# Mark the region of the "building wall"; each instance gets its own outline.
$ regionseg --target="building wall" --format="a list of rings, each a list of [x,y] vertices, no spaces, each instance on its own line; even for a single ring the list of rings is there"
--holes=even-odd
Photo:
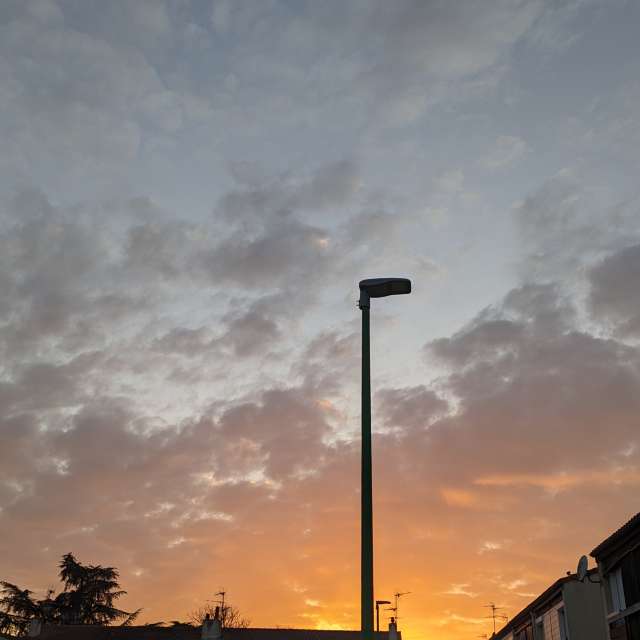
[[[560,631],[560,626],[559,622],[558,609],[562,608],[562,602],[560,604],[550,609],[543,614],[541,621],[544,635],[540,635],[540,640],[563,640]]]
[[[565,613],[569,634],[569,640],[607,640],[605,615],[599,583],[593,583],[586,580],[582,582],[576,580],[566,583],[563,587],[563,599],[565,603]]]

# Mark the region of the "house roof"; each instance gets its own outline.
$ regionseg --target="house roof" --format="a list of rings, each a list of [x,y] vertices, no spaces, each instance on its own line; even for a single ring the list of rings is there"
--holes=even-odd
[[[501,629],[496,634],[496,638],[500,638],[505,634],[519,627],[520,625],[529,620],[529,615],[531,611],[537,609],[550,600],[560,591],[562,586],[566,583],[577,579],[576,574],[571,574],[557,580],[551,585],[541,594],[517,614]],[[594,573],[596,569],[590,569],[589,574]]]
[[[230,640],[359,640],[362,633],[358,630],[326,630],[304,629],[282,629],[260,628],[247,628],[245,629],[228,629],[223,632],[223,638],[227,638]],[[374,640],[387,640],[388,636],[388,631],[374,632]],[[399,631],[397,636],[402,637]]]
[[[592,557],[596,558],[623,541],[627,536],[640,530],[640,511],[592,550],[590,554]]]
[[[110,627],[87,625],[71,625],[47,626],[39,636],[40,640],[200,640],[202,628],[185,624],[168,627],[163,627],[150,625],[144,626]],[[360,640],[361,631],[301,629],[246,628],[244,629],[224,629],[223,634],[223,640]],[[388,640],[388,631],[374,633],[374,640]],[[397,633],[401,640],[401,632]]]
[[[94,625],[47,625],[38,637],[42,640],[199,640],[201,633],[201,628],[186,624],[184,625],[175,625],[171,627],[163,627],[152,625],[119,627],[114,627]]]

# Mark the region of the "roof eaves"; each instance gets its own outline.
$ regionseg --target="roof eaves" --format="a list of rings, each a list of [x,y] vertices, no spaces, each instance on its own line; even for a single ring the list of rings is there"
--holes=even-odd
[[[591,551],[590,556],[596,558],[602,555],[605,551],[623,540],[628,535],[640,528],[640,512],[636,514],[604,540]]]

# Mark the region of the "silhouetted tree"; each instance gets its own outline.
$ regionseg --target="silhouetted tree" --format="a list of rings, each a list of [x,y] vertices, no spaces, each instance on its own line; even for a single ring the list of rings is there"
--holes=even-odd
[[[24,635],[29,627],[30,620],[40,616],[41,610],[38,602],[33,599],[33,592],[29,590],[23,590],[11,583],[2,581],[0,586],[0,633],[9,633],[17,635]]]
[[[247,628],[250,624],[250,620],[243,617],[238,609],[231,605],[225,604],[225,607],[219,607],[219,615],[221,622],[222,628]],[[190,622],[195,625],[201,625],[206,616],[213,618],[217,607],[215,604],[206,604],[190,612],[188,617]]]
[[[116,569],[99,565],[84,565],[77,561],[72,552],[61,557],[59,578],[63,583],[63,590],[52,600],[53,590],[49,591],[45,600],[35,600],[31,591],[22,589],[8,582],[0,582],[0,632],[24,635],[32,619],[38,619],[54,624],[90,624],[107,625],[119,621],[124,625],[130,625],[141,611],[129,612],[117,608],[113,603],[125,593],[120,587],[118,581],[119,575]]]

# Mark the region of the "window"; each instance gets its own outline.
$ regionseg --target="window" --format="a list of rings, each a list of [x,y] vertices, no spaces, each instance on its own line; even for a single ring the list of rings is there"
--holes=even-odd
[[[627,608],[640,601],[640,548],[628,554],[623,558],[620,567],[622,574],[622,581],[624,588],[624,600]]]
[[[526,628],[522,629],[516,633],[515,640],[533,640],[533,629],[531,625],[528,625]]]
[[[612,609],[611,613],[615,613],[623,610],[626,608],[625,593],[623,586],[622,572],[619,567],[617,570],[609,574],[608,578],[611,595]]]
[[[542,617],[542,622],[544,629],[544,635],[540,636],[545,640],[561,640],[560,623],[558,611],[562,606],[562,603],[558,606],[550,609],[545,612]]]
[[[566,620],[565,611],[563,607],[558,610],[558,620],[559,624],[560,636],[561,640],[568,640],[569,638]]]

